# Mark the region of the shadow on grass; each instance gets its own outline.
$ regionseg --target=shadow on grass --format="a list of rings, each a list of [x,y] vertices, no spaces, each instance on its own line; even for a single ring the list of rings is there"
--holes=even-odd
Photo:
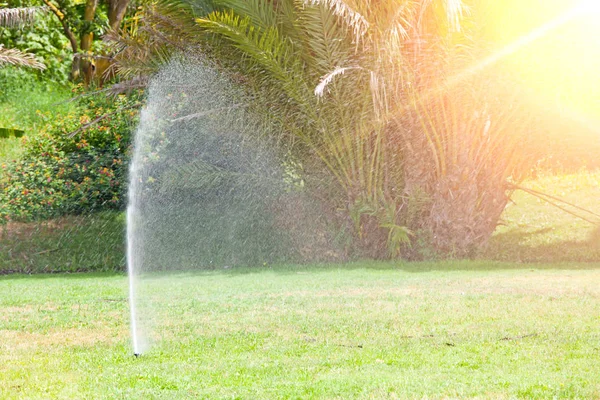
[[[125,230],[125,219],[123,213],[115,211],[107,211],[87,215],[60,217],[52,220],[28,223],[10,223],[6,225],[0,225],[0,275],[8,273],[41,273],[94,271],[99,272],[118,272],[124,270],[125,250],[124,246]]]
[[[344,263],[326,264],[301,264],[279,265],[268,267],[261,266],[255,267],[237,267],[225,269],[213,269],[161,272],[152,273],[151,277],[174,276],[223,275],[234,277],[242,275],[273,273],[279,275],[313,274],[334,272],[355,271],[389,272],[398,271],[411,273],[477,271],[526,270],[585,270],[600,269],[600,263],[521,263],[478,260],[454,260],[419,262],[380,261],[365,260]]]
[[[480,256],[485,259],[499,261],[549,263],[580,262],[600,262],[600,227],[598,227],[590,233],[587,240],[577,241],[563,241],[551,243],[539,244],[533,244],[536,238],[552,230],[547,228],[531,232],[513,231],[498,234],[493,237],[488,247]]]
[[[268,266],[221,268],[186,270],[158,271],[146,274],[145,277],[152,279],[159,279],[163,277],[229,276],[233,277],[245,275],[260,274],[295,275],[299,274],[352,271],[371,271],[375,272],[398,271],[412,273],[476,271],[529,270],[593,270],[600,269],[600,262],[539,262],[525,263],[483,260],[453,260],[418,262],[381,261],[364,260],[345,263],[325,264],[296,264]],[[16,279],[40,280],[53,279],[90,279],[115,278],[119,277],[126,278],[126,274],[122,272],[81,272],[75,273],[58,272],[54,273],[22,274],[19,273],[0,275],[0,281]]]
[[[55,277],[73,279],[124,276],[124,214],[117,212],[104,212],[85,217],[66,217],[46,225],[19,225],[20,232],[5,229],[0,236],[0,280],[11,279],[47,279]],[[157,272],[155,276],[179,274],[213,274],[236,275],[272,272],[280,274],[314,273],[339,270],[399,270],[413,273],[439,271],[483,271],[529,269],[600,269],[600,230],[600,226],[590,234],[586,241],[565,241],[534,246],[535,241],[551,232],[550,228],[529,232],[515,230],[495,235],[487,248],[477,259],[418,262],[361,260],[344,263],[297,264],[268,266],[252,266],[232,268],[199,268],[194,270]]]
[[[8,280],[17,280],[21,279],[32,280],[65,279],[72,279],[76,280],[85,279],[112,278],[110,277],[126,277],[126,273],[122,272],[78,272],[74,273],[62,271],[56,271],[58,272],[32,273],[31,274],[18,272],[12,273],[0,272],[0,282]]]

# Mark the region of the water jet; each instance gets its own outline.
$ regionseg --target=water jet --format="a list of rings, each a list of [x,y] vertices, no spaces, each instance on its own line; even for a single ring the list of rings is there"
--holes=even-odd
[[[127,258],[133,351],[136,357],[144,353],[154,339],[152,333],[161,320],[153,304],[168,302],[161,295],[161,276],[176,271],[195,271],[205,269],[228,269],[240,266],[259,266],[292,260],[299,255],[294,240],[310,246],[314,231],[309,225],[319,217],[295,216],[299,209],[315,210],[315,207],[301,207],[302,194],[290,191],[290,167],[285,164],[285,149],[277,142],[276,125],[252,111],[252,101],[237,87],[219,73],[217,67],[206,61],[177,60],[165,67],[149,84],[147,104],[141,113],[140,122],[135,134],[133,155],[130,167],[127,218]],[[305,224],[304,236],[300,235],[294,225]],[[295,204],[288,204],[291,197]]]

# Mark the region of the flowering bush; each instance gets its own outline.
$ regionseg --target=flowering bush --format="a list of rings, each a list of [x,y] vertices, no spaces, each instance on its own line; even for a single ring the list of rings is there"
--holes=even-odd
[[[23,221],[48,218],[66,214],[75,214],[104,209],[121,209],[124,204],[126,185],[126,163],[130,140],[130,134],[136,124],[137,112],[135,107],[139,102],[141,93],[130,96],[120,96],[116,100],[98,96],[81,98],[77,111],[64,115],[39,114],[47,124],[34,138],[24,138],[25,153],[21,159],[0,165],[0,221],[4,222],[14,220]]]

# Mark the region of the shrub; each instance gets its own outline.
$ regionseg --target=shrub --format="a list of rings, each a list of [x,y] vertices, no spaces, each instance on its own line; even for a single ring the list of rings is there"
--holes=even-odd
[[[105,209],[123,209],[126,186],[126,163],[130,140],[130,134],[136,122],[137,114],[135,107],[140,102],[141,93],[128,96],[119,96],[116,100],[100,95],[80,97],[76,111],[61,115],[53,115],[49,112],[38,115],[45,121],[45,125],[36,137],[22,139],[25,150],[22,158],[1,165],[0,186],[0,218],[4,221],[25,221],[49,218],[66,214],[77,214]]]

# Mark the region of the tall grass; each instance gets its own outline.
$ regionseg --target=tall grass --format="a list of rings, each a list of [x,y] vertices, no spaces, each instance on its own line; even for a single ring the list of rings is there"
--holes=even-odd
[[[71,88],[63,84],[40,80],[33,74],[23,71],[18,71],[10,67],[0,70],[0,128],[14,128],[24,130],[26,136],[34,136],[44,121],[40,114],[45,113],[67,112],[76,106],[68,101],[72,96]],[[0,138],[0,163],[17,158],[21,152],[21,139],[12,137],[7,139]]]
[[[0,275],[11,273],[43,273],[89,271],[123,271],[125,263],[124,241],[125,235],[125,216],[122,212],[109,211],[85,215],[60,217],[51,220],[26,223],[11,223],[0,225]]]

